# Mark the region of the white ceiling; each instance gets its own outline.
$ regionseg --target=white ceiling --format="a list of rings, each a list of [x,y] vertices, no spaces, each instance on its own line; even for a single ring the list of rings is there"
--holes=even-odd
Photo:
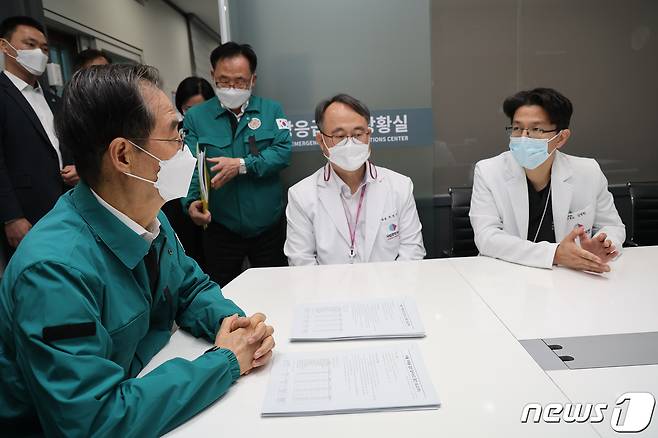
[[[219,23],[218,0],[171,0],[169,1],[187,13],[191,13],[195,15],[218,34],[220,34]]]

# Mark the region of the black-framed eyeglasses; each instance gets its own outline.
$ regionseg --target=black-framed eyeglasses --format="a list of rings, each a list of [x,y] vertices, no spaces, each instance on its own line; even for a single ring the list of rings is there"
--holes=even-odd
[[[346,144],[349,138],[353,139],[357,142],[363,144],[368,144],[368,137],[370,134],[370,130],[362,133],[358,133],[350,136],[346,135],[333,135],[335,136],[325,134],[324,132],[320,131],[323,136],[329,138],[332,146],[337,146],[341,145]]]
[[[185,138],[188,131],[184,129],[180,129],[178,132],[179,134],[178,138],[167,139],[151,138],[150,137],[144,138],[131,138],[134,140],[153,141],[170,142],[174,142],[178,143],[178,150],[183,150],[185,143]]]
[[[253,76],[248,79],[238,78],[239,79],[232,80],[225,78],[220,78],[217,82],[216,80],[216,85],[218,85],[222,88],[227,88],[246,89],[250,87]]]
[[[560,130],[557,128],[550,130],[545,129],[537,127],[527,128],[516,126],[508,126],[504,128],[509,136],[516,137],[521,137],[526,130],[529,138],[542,138],[546,133],[557,132]]]

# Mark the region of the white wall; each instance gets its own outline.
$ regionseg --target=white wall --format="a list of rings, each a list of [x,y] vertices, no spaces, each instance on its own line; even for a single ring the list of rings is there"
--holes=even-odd
[[[160,0],[149,0],[144,7],[134,0],[43,0],[43,8],[126,43],[140,48],[143,53],[143,62],[159,69],[162,77],[164,90],[169,96],[184,78],[191,75],[190,53],[186,21],[184,17]]]
[[[192,20],[190,24],[190,29],[194,52],[194,56],[196,69],[194,73],[195,75],[206,79],[212,84],[214,83],[211,73],[210,53],[220,44],[220,38],[216,35],[212,35],[199,25],[196,20]]]

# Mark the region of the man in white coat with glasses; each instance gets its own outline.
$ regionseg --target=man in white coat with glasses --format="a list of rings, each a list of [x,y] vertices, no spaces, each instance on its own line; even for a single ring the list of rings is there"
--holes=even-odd
[[[625,237],[625,228],[618,214],[604,174],[594,159],[575,157],[560,152],[570,137],[569,125],[573,109],[571,101],[557,91],[549,88],[538,88],[527,91],[522,91],[506,99],[502,108],[512,124],[507,129],[510,135],[509,150],[495,157],[477,162],[475,169],[470,214],[476,244],[481,254],[524,265],[545,268],[560,265],[579,270],[601,273],[610,271],[610,262],[620,254]]]
[[[420,223],[413,194],[413,185],[411,179],[388,169],[377,167],[368,160],[371,154],[369,121],[371,114],[365,105],[349,95],[340,94],[321,102],[316,108],[315,119],[320,132],[315,136],[323,154],[329,160],[327,164],[289,189],[287,212],[287,237],[284,250],[290,265],[339,264],[422,259],[425,255]]]

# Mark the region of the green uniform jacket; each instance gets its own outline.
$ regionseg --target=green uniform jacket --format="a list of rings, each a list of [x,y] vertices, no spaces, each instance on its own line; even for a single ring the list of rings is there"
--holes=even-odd
[[[224,298],[219,288],[184,252],[164,214],[159,213],[160,233],[153,243],[159,255],[160,272],[156,292],[152,295],[144,260],[150,245],[99,203],[87,185],[82,182],[61,197],[52,211],[39,221],[22,242],[7,268],[0,284],[0,435],[11,433],[21,435],[40,423],[46,436],[85,437],[89,436],[144,437],[161,435],[189,419],[224,394],[241,373],[234,354],[228,350],[209,352],[192,361],[177,358],[166,362],[141,378],[135,376],[169,340],[173,322],[192,334],[213,341],[222,318],[236,313],[245,315],[233,302]]]
[[[214,98],[193,107],[187,112],[184,121],[184,127],[187,131],[186,142],[192,152],[196,155],[196,146],[205,147],[207,157],[244,158],[247,170],[246,175],[238,175],[218,190],[210,189],[209,200],[209,208],[213,220],[239,235],[246,238],[255,237],[275,225],[280,220],[283,210],[283,191],[279,176],[279,172],[289,165],[291,154],[291,134],[286,117],[279,103],[252,95],[233,136],[230,119],[235,117],[230,111],[222,107],[218,99]],[[201,198],[199,192],[198,171],[195,169],[187,198],[182,200],[186,212],[190,203]],[[254,136],[254,142],[259,154],[253,154],[249,136]],[[207,163],[209,169],[214,163]]]

